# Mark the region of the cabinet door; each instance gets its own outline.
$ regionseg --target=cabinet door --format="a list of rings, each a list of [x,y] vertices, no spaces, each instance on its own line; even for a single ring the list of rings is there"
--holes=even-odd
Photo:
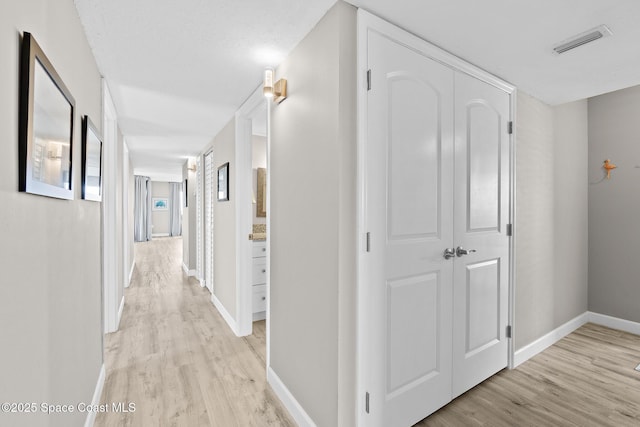
[[[255,285],[261,285],[266,284],[267,270],[267,266],[266,257],[261,257],[259,258],[253,258],[252,273],[252,283],[255,287]]]

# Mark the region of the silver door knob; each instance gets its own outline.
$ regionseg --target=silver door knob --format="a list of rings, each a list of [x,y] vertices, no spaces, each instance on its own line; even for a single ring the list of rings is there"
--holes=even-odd
[[[456,250],[453,248],[447,248],[444,250],[443,257],[446,259],[454,258],[456,255]]]
[[[471,249],[467,250],[460,246],[458,246],[455,251],[457,256],[460,257],[464,255],[467,255],[471,253],[475,253],[476,251],[475,249]]]

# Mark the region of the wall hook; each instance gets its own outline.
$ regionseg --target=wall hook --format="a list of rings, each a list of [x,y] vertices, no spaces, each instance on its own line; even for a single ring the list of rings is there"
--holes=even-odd
[[[611,173],[612,170],[617,168],[618,167],[614,164],[608,159],[604,160],[603,168],[606,170],[607,176],[607,177],[605,178],[610,179]]]

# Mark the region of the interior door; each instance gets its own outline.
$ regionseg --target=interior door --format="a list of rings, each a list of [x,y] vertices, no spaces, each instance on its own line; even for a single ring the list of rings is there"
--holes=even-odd
[[[454,263],[453,370],[453,398],[459,395],[507,366],[508,350],[506,331],[508,320],[509,271],[509,238],[507,234],[510,200],[510,143],[508,129],[510,114],[510,98],[507,93],[489,84],[463,73],[455,72],[455,164],[454,243],[460,249]]]
[[[204,255],[205,281],[205,285],[213,295],[213,208],[214,176],[213,169],[213,153],[210,152],[204,156],[205,169],[204,176],[204,221],[205,245]]]
[[[367,141],[365,148],[365,198],[365,225],[369,231],[369,253],[364,257],[365,284],[368,302],[365,315],[368,334],[366,354],[370,359],[368,380],[370,421],[374,425],[387,427],[412,425],[451,400],[452,334],[452,299],[453,259],[445,260],[442,251],[453,246],[453,70],[375,32],[369,32],[368,59],[371,70],[371,88],[368,94]]]

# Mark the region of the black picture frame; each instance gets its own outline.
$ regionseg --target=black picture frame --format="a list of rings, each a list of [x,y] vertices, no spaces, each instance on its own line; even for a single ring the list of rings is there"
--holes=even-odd
[[[68,200],[74,199],[73,186],[73,140],[75,100],[57,72],[30,32],[23,32],[20,63],[19,140],[19,191],[39,195]]]
[[[97,130],[93,123],[86,114],[82,119],[82,198],[86,200],[100,202],[102,201],[102,161],[103,143]]]
[[[218,168],[217,199],[219,201],[229,201],[229,167],[230,169],[229,161]]]

